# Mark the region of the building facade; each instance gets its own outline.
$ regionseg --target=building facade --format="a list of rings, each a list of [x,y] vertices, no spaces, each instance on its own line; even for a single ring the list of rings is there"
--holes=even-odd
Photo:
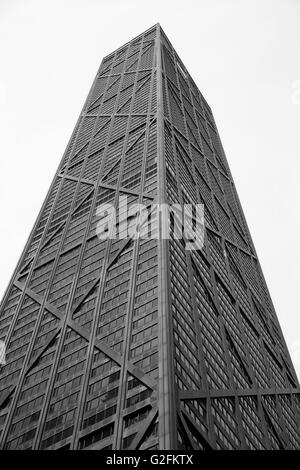
[[[299,385],[253,245],[211,110],[158,24],[103,59],[57,172],[1,305],[0,322],[0,339],[6,347],[5,362],[0,367],[0,446],[6,449],[300,449],[300,394]],[[163,216],[156,214],[152,237],[99,237],[97,229],[101,216],[98,209],[102,204],[117,206],[120,196],[126,197],[128,204],[155,208],[155,204],[203,204],[205,224],[204,247],[188,251],[186,238],[177,239],[172,231],[168,239],[161,236]],[[136,213],[126,214],[136,233],[140,233],[145,221]],[[121,216],[118,212],[116,224],[121,227]]]

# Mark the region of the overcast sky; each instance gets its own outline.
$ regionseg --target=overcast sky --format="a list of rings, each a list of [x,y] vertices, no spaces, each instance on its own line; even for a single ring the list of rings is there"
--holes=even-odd
[[[300,377],[299,265],[300,261],[299,183],[300,67],[299,57],[300,35],[300,0],[12,0],[0,0],[0,162],[1,180],[0,191],[1,213],[0,248],[0,298],[3,295],[48,189],[102,58],[155,23],[160,23],[192,76],[212,108],[242,204],[279,319],[297,370]]]

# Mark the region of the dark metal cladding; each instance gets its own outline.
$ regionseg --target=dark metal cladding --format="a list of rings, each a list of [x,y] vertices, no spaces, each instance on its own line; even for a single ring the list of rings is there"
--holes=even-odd
[[[5,365],[0,366],[0,442],[3,449],[300,449],[299,415],[300,411],[300,392],[299,385],[257,257],[210,108],[158,24],[104,58],[47,196],[1,305],[0,338],[7,346]],[[203,203],[205,210],[205,242],[202,251],[186,251],[186,239],[148,239],[100,240],[96,234],[97,208],[101,203],[117,204],[120,195],[127,195],[129,203]]]

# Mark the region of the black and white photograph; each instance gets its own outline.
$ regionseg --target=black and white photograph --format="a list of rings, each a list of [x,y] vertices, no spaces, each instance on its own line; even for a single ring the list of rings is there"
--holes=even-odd
[[[280,455],[269,451],[300,451],[300,312],[299,308],[300,264],[300,140],[300,1],[287,0],[0,0],[0,208],[0,457],[19,455],[48,461],[44,451],[77,451],[66,456],[98,456],[100,466],[123,465],[132,468],[157,465],[200,465],[205,451],[220,451],[209,455],[240,455],[221,451],[252,451],[243,456]]]

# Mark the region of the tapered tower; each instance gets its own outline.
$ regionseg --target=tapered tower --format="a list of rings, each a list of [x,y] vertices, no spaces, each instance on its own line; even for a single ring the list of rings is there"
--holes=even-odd
[[[0,336],[6,347],[6,363],[0,366],[0,443],[6,449],[300,449],[299,415],[300,411],[300,389],[239,201],[211,110],[159,25],[156,25],[103,59],[62,160],[1,305]],[[203,204],[205,224],[204,247],[189,251],[186,237],[162,237],[164,217],[157,209],[161,204]],[[100,205],[116,207],[125,195],[128,205],[150,209],[144,217],[142,211],[116,212],[116,227],[127,220],[134,229],[127,237],[99,237]],[[152,237],[138,237],[150,215],[154,215]]]

